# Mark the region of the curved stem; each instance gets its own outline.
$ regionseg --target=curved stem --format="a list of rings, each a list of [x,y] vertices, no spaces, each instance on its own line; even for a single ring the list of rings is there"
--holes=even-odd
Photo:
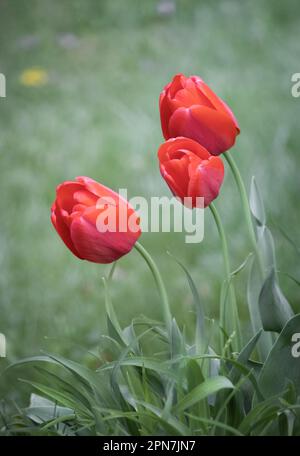
[[[229,256],[228,246],[226,237],[222,222],[217,210],[212,202],[209,207],[211,211],[217,227],[221,242],[222,248],[223,258],[226,277],[226,282],[228,285],[228,289],[231,306],[232,322],[236,333],[238,349],[241,347],[241,333],[240,329],[236,299],[234,288],[232,283],[231,270]],[[225,312],[221,308],[221,314],[222,320],[225,320]],[[220,321],[224,325],[225,321]]]
[[[167,328],[170,334],[172,322],[172,317],[171,313],[167,294],[166,289],[159,271],[154,261],[150,255],[144,247],[137,241],[134,247],[139,252],[146,262],[148,266],[151,271],[157,286],[162,301],[165,321]]]
[[[226,271],[227,279],[230,277],[230,273],[231,273],[230,267],[229,254],[227,241],[224,229],[222,224],[221,219],[215,206],[212,202],[209,207],[215,220],[220,237],[222,246],[223,257],[225,270]]]
[[[257,258],[262,276],[264,279],[264,269],[262,260],[260,252],[257,246],[257,241],[253,225],[251,213],[247,194],[244,183],[239,170],[234,160],[228,151],[222,155],[224,155],[226,160],[230,167],[237,185],[240,194],[242,205],[250,239],[252,244],[252,246]]]

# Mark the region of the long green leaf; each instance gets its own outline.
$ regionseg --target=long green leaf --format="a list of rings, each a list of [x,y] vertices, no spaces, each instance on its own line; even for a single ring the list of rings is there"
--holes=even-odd
[[[300,362],[299,357],[295,356],[293,349],[295,342],[293,342],[294,335],[300,333],[300,314],[297,314],[288,321],[277,339],[264,365],[258,380],[260,388],[266,398],[276,394],[278,394],[284,390],[287,380],[289,380],[294,383],[298,395],[300,395]]]
[[[203,304],[201,301],[197,288],[191,275],[185,266],[173,255],[168,252],[169,256],[174,259],[177,264],[178,264],[185,274],[187,278],[190,289],[192,294],[197,317],[196,339],[196,343],[199,350],[203,350],[203,342],[205,339],[205,321],[204,323],[205,316],[205,312]]]
[[[188,408],[192,407],[195,404],[211,395],[215,394],[219,391],[225,389],[233,389],[234,387],[231,381],[227,378],[223,376],[215,376],[217,377],[208,378],[202,383],[196,387],[190,392],[172,409],[175,414],[182,412]]]
[[[273,269],[266,279],[259,296],[259,306],[263,327],[267,331],[280,332],[288,320],[293,316],[293,312],[287,300],[283,294],[277,282],[274,271]]]
[[[250,207],[252,214],[256,221],[259,225],[265,225],[266,221],[266,218],[264,206],[261,194],[260,192],[254,176],[252,178],[250,192],[249,201]]]

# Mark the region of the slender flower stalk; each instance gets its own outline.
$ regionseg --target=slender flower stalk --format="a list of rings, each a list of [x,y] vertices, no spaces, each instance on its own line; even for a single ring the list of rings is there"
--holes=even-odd
[[[236,333],[236,345],[239,350],[241,346],[241,333],[236,300],[235,291],[232,282],[230,262],[229,258],[228,245],[224,228],[220,216],[215,206],[212,202],[209,206],[217,227],[221,242],[223,256],[224,266],[226,277],[226,295],[228,294],[229,298],[230,306],[230,317],[232,320],[232,325],[233,329]],[[226,320],[226,314],[225,309],[221,309],[220,315],[221,325],[224,329],[227,329]],[[225,297],[225,303],[226,301],[226,296]]]
[[[135,248],[145,260],[148,266],[151,271],[155,281],[162,301],[165,323],[169,333],[170,335],[171,333],[172,317],[171,313],[167,294],[166,289],[164,284],[160,273],[154,261],[150,255],[144,247],[137,241],[134,246]]]

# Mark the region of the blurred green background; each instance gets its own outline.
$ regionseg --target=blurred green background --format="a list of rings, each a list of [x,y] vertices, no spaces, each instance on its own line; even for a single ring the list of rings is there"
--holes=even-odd
[[[233,152],[249,189],[250,178],[254,174],[262,190],[271,228],[276,240],[279,269],[300,278],[300,267],[297,255],[277,229],[282,228],[299,243],[300,100],[291,96],[291,75],[300,71],[299,29],[300,19],[298,0],[249,1],[149,0],[27,0],[0,0],[0,71],[7,76],[7,98],[0,98],[1,208],[0,257],[0,331],[6,335],[8,358],[0,361],[2,365],[24,356],[38,353],[43,349],[78,358],[82,356],[81,347],[94,348],[101,332],[105,331],[103,290],[100,277],[108,273],[109,267],[79,261],[63,245],[50,223],[49,215],[57,184],[80,175],[87,175],[115,189],[128,188],[129,197],[170,195],[158,171],[156,152],[162,139],[158,109],[158,97],[162,88],[175,73],[198,74],[230,105],[240,122],[241,132]],[[197,284],[202,299],[210,316],[217,317],[218,301],[223,272],[219,240],[209,210],[205,219],[205,239],[200,245],[184,244],[184,233],[144,233],[141,240],[157,261],[166,282],[173,311],[180,324],[189,325],[192,320],[192,299],[184,276],[166,251],[170,251],[187,266]],[[161,318],[158,296],[150,274],[137,252],[133,252],[118,263],[112,292],[116,310],[124,325],[141,312],[152,318]],[[229,239],[233,267],[237,267],[246,257],[250,249],[236,189],[231,174],[227,172],[222,192],[216,203],[221,213]],[[281,283],[295,310],[299,310],[299,287],[283,275]],[[246,270],[236,281],[242,318],[247,322],[246,299]],[[37,69],[41,72],[38,80],[26,70]]]

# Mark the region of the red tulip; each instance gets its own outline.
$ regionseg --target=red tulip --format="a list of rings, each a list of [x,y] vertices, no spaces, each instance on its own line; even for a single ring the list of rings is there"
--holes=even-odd
[[[195,141],[188,138],[179,137],[170,139],[161,145],[158,151],[158,155],[162,177],[164,178],[173,194],[177,197],[184,203],[184,198],[190,198],[186,205],[188,206],[197,207],[197,197],[204,197],[204,207],[208,206],[218,195],[224,176],[224,166],[222,160],[218,157],[212,155],[203,147]]]
[[[138,216],[126,200],[110,189],[87,177],[77,177],[75,181],[65,181],[56,188],[56,198],[51,209],[51,220],[57,232],[66,245],[78,258],[98,263],[111,263],[130,251],[141,234]],[[105,219],[100,217],[105,215],[109,209],[113,209],[116,218],[114,227],[101,225]],[[119,222],[120,214],[125,214],[125,223],[122,228]]]
[[[197,76],[186,77],[182,74],[177,74],[170,83],[166,85],[160,96],[159,104],[162,129],[165,139],[181,136],[187,137],[193,139],[202,145],[213,155],[218,155],[232,147],[234,145],[236,137],[240,131],[238,123],[234,115],[228,106]]]

